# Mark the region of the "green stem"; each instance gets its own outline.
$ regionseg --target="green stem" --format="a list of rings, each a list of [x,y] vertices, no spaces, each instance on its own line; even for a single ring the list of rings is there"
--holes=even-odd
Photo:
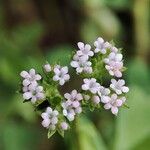
[[[76,149],[79,150],[81,150],[80,141],[79,135],[78,124],[79,122],[77,118],[75,120],[75,129],[74,127],[75,131],[75,138],[76,142],[75,140],[76,145]]]

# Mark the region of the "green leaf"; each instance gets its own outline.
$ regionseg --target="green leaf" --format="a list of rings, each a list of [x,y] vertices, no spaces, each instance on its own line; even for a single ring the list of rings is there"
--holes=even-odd
[[[144,62],[139,59],[136,59],[132,61],[128,64],[129,66],[128,65],[128,70],[127,72],[129,73],[128,78],[130,84],[138,85],[138,86],[142,87],[149,92],[150,90],[150,78],[149,71],[147,66]]]
[[[63,137],[64,137],[64,130],[58,129],[57,128],[58,133]]]
[[[124,67],[120,70],[122,71],[126,71],[127,69],[128,68]]]
[[[51,100],[52,104],[56,106],[57,105],[60,103],[62,98],[60,97],[62,96],[57,95],[59,96],[56,96]]]
[[[30,102],[30,100],[23,100],[23,103]]]
[[[137,86],[130,86],[130,92],[129,96],[128,103],[131,107],[131,108],[127,110],[128,109],[121,110],[117,119],[116,136],[114,148],[116,150],[128,150],[133,148],[131,147],[133,147],[143,140],[145,140],[146,137],[150,135],[150,116],[149,118],[150,110],[150,96],[146,94],[142,88]]]
[[[150,141],[149,143],[150,139],[150,136],[148,137],[144,140],[141,141],[136,145],[135,146],[133,149],[134,150],[149,150],[150,146]]]
[[[127,104],[123,104],[124,109],[125,108],[129,108],[128,109],[130,108]]]
[[[122,10],[126,8],[128,8],[126,9],[132,8],[133,1],[127,0],[114,0],[112,1],[108,0],[104,0],[105,4],[116,9],[120,9],[118,10],[122,9]]]
[[[33,106],[35,106],[35,111],[40,111],[45,109],[50,105],[48,101],[49,100],[43,100],[39,103],[37,103]]]
[[[55,130],[50,130],[49,128],[48,133],[47,135],[49,139],[51,136],[53,136],[53,134],[57,131]]]
[[[92,113],[95,109],[95,107],[94,106],[90,104],[89,107],[89,108]]]
[[[10,118],[7,119],[9,120],[5,120],[5,121],[0,123],[0,134],[1,132],[0,138],[1,140],[0,145],[0,149],[3,150],[25,150],[30,149],[34,150],[39,148],[37,146],[40,141],[41,141],[39,137],[41,137],[41,131],[39,131],[32,123],[32,126],[27,126],[30,124],[26,122],[17,122]]]
[[[145,64],[139,60],[135,60],[130,63],[130,65],[128,71],[129,72],[128,77],[130,85],[130,91],[128,96],[128,100],[127,102],[130,107],[130,109],[122,109],[119,114],[117,118],[116,129],[116,135],[114,145],[114,150],[124,150],[135,149],[137,150],[139,145],[143,143],[148,143],[143,141],[149,138],[150,132],[150,116],[149,118],[150,110],[150,96],[148,91],[150,91],[150,86],[149,88],[150,82],[149,77],[148,70]],[[143,148],[142,148],[142,149],[146,150]]]
[[[68,65],[70,62],[71,55],[73,48],[71,46],[67,45],[61,45],[59,46],[58,46],[50,50],[48,54],[47,52],[47,59],[50,64],[57,64],[55,63],[63,65]]]
[[[114,12],[109,9],[106,7],[101,5],[101,3],[99,0],[95,0],[94,2],[90,0],[85,0],[85,6],[87,11],[86,12],[86,18],[87,18],[83,23],[80,30],[81,34],[81,36],[86,42],[90,42],[95,40],[96,37],[99,37],[99,35],[103,36],[108,38],[117,36],[117,35],[119,32],[121,25],[120,27],[120,23],[118,19],[114,13]],[[99,14],[99,16],[96,15]],[[91,12],[92,10],[92,14]]]
[[[106,150],[106,148],[101,136],[98,132],[98,131],[95,127],[92,122],[85,117],[79,118],[79,121],[77,123],[77,130],[78,138],[79,138],[78,140],[80,145],[79,146],[81,150]]]

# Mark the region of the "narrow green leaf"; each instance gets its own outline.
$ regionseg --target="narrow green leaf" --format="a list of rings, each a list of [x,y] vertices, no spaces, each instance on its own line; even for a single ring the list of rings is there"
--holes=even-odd
[[[48,139],[52,136],[53,136],[53,134],[57,131],[55,130],[48,130],[48,135],[47,133]]]
[[[106,150],[106,148],[102,138],[98,131],[95,127],[93,123],[85,117],[81,117],[81,119],[80,117],[77,123],[77,131],[78,137],[76,138],[80,138],[78,140],[80,145],[79,146],[81,150]]]
[[[123,107],[129,109],[130,108],[127,104],[123,104]]]
[[[64,137],[64,130],[58,129],[57,128],[58,133],[63,137]]]

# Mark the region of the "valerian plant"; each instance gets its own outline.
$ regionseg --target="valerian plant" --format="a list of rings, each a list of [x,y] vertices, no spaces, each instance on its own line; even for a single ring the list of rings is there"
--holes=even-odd
[[[36,73],[35,69],[31,69],[28,71],[22,71],[20,74],[22,78],[22,83],[21,92],[23,96],[24,102],[31,102],[35,109],[40,112],[42,120],[42,126],[48,129],[48,138],[50,138],[57,130],[60,135],[64,136],[64,132],[70,129],[71,125],[77,116],[82,113],[84,109],[88,109],[92,110],[97,109],[101,109],[101,107],[112,112],[112,114],[117,115],[118,111],[121,106],[126,106],[125,102],[126,100],[125,94],[130,90],[125,84],[125,80],[121,79],[123,71],[125,71],[125,67],[123,65],[123,56],[120,49],[116,48],[113,43],[109,42],[105,42],[100,36],[94,43],[93,49],[89,44],[85,44],[81,42],[77,42],[78,50],[74,54],[70,63],[71,67],[75,69],[77,75],[83,77],[83,82],[79,92],[75,89],[63,95],[59,92],[59,86],[63,86],[67,82],[69,82],[70,77],[68,67],[55,64],[56,65],[51,65],[47,62],[43,67],[43,71],[45,75],[43,77],[39,74]],[[103,78],[109,75],[111,78],[109,82],[109,86],[105,87],[102,82]]]

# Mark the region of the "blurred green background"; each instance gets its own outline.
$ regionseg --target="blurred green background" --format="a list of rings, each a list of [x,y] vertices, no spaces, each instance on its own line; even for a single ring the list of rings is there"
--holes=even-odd
[[[0,0],[0,150],[89,150],[150,150],[150,44],[150,1],[148,0]],[[56,134],[49,141],[47,138],[47,131],[41,125],[41,119],[34,111],[30,103],[22,104],[23,98],[15,92],[18,88],[20,70],[34,68],[40,72],[41,66],[46,60],[53,64],[58,61],[65,65],[69,65],[70,55],[75,48],[78,41],[82,41],[92,43],[98,36],[102,36],[107,40],[113,39],[116,43],[118,47],[124,47],[123,51],[125,59],[124,62],[128,69],[124,76],[130,88],[127,102],[131,109],[121,109],[117,117],[114,117],[109,111],[97,111],[83,115],[78,120],[76,128],[76,132],[72,131],[66,134],[65,140]],[[72,89],[75,84],[76,80],[64,88],[68,89]]]

